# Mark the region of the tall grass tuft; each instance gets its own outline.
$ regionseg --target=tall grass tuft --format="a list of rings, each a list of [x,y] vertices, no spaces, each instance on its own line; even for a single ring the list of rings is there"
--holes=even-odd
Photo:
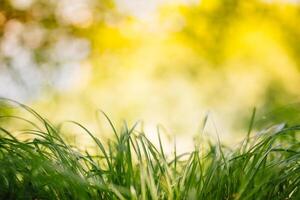
[[[112,127],[115,134],[114,139],[109,142],[103,142],[86,128],[77,122],[72,122],[85,131],[97,145],[97,153],[92,155],[88,152],[83,152],[66,142],[63,138],[60,129],[49,122],[35,111],[24,105],[18,104],[24,109],[31,113],[39,120],[38,124],[28,121],[31,127],[24,130],[18,130],[23,134],[32,134],[31,139],[22,140],[14,135],[4,121],[0,127],[0,199],[140,199],[144,200],[149,199],[214,199],[300,199],[300,147],[299,136],[300,126],[285,127],[280,125],[262,131],[254,135],[248,133],[246,138],[236,147],[232,148],[223,146],[220,142],[200,142],[193,151],[185,154],[172,156],[164,154],[164,146],[159,134],[159,146],[154,146],[142,131],[137,131],[135,127],[128,127],[124,125],[122,131],[118,132]],[[1,116],[0,120],[8,117],[12,120],[28,120],[15,116]]]

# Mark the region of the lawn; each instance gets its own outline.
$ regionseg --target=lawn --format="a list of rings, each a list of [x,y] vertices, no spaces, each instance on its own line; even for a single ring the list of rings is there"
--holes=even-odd
[[[125,123],[121,131],[116,131],[112,122],[106,117],[112,128],[114,135],[113,139],[107,140],[101,140],[81,124],[72,121],[78,128],[84,130],[91,138],[97,146],[93,152],[79,150],[76,146],[71,145],[61,132],[60,127],[52,124],[35,111],[26,105],[18,104],[20,108],[32,114],[40,123],[36,123],[17,116],[1,115],[0,156],[0,199],[141,199],[264,199],[300,199],[300,142],[299,138],[300,126],[274,125],[257,132],[252,130],[254,115],[250,123],[249,131],[245,135],[245,139],[236,145],[230,146],[223,145],[221,141],[214,141],[207,138],[201,132],[196,139],[194,151],[181,154],[176,153],[176,145],[180,145],[180,140],[175,144],[173,154],[167,155],[164,151],[164,144],[158,132],[159,145],[155,146],[145,135],[142,131],[133,126],[129,127]],[[9,117],[10,125],[24,120],[32,128],[20,129],[17,134],[32,135],[31,139],[22,140],[10,131],[10,126],[6,122]]]

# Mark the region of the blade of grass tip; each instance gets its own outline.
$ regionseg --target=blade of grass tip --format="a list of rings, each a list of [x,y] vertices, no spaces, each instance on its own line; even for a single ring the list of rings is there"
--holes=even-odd
[[[38,130],[24,129],[26,130],[21,131],[25,134],[31,135],[42,138],[46,141],[53,142],[51,143],[56,142],[60,142],[60,139],[54,136],[50,136],[50,138],[48,134],[42,131]],[[60,143],[62,144],[66,147],[67,145],[64,143]]]
[[[127,131],[126,137],[125,139],[127,144],[128,158],[129,160],[128,161],[130,165],[130,170],[133,171],[132,161],[132,157],[131,144],[130,146],[131,142],[131,135],[137,126],[140,122],[138,120],[132,127],[131,129]],[[132,145],[134,149],[134,145],[132,143]]]
[[[85,127],[79,123],[74,121],[66,121],[72,123],[82,128],[87,134],[91,136],[91,137],[96,143],[100,149],[104,156],[110,169],[112,169],[112,166],[109,158],[102,143],[101,143],[99,139],[98,139]]]
[[[110,163],[113,163],[114,156],[113,155],[113,145],[111,140],[109,138],[107,142],[108,148],[108,157],[110,161]]]
[[[143,164],[142,155],[139,143],[138,142],[139,138],[137,137],[132,137],[134,138],[130,138],[130,139],[132,146],[134,149],[136,153],[137,157],[139,161],[139,164]]]
[[[166,161],[165,154],[163,148],[161,139],[159,126],[157,126],[157,134],[158,136],[160,149],[162,157],[166,163]]]
[[[208,121],[209,115],[211,113],[207,112],[205,115],[204,119],[203,120],[201,129],[201,133],[203,133],[206,127],[206,125]]]
[[[132,127],[128,132],[129,135],[135,130],[139,123],[140,125],[141,121],[138,121],[136,122],[135,123]]]
[[[146,149],[146,144],[145,144],[146,142],[144,138],[145,138],[144,134],[142,134],[139,138],[140,144],[142,145],[142,149],[145,157],[146,159],[147,164],[151,166],[153,170],[154,168],[152,161],[151,163],[151,158],[149,154],[151,153],[147,152],[150,150],[147,148]]]
[[[12,135],[9,131],[4,128],[0,126],[0,130],[6,134],[12,139],[15,141],[18,141],[17,138]]]
[[[44,120],[44,125],[47,131],[48,132],[44,132],[46,133],[44,134],[48,136],[48,140],[52,141],[53,143],[55,139],[56,141],[61,143],[62,144],[66,147],[68,146],[65,142],[65,141],[61,136],[59,133],[58,129],[57,131],[56,128],[46,120]]]
[[[254,107],[252,113],[250,123],[247,134],[247,139],[249,139],[251,132],[253,128],[254,123],[256,114],[256,107]]]
[[[89,162],[91,166],[94,171],[100,171],[98,172],[102,173],[102,169],[98,166],[94,159],[86,149],[85,152],[86,157],[85,155],[84,160],[88,162],[88,164]],[[98,177],[104,182],[103,177],[101,176]]]
[[[31,125],[35,128],[41,131],[40,127],[37,126],[39,125],[37,125],[31,121],[26,119],[22,117],[11,115],[7,115],[3,116],[0,116],[0,119],[5,118],[17,119],[18,120],[23,121]]]
[[[209,117],[210,113],[211,112],[207,112],[205,115],[204,120],[203,118],[202,126],[200,130],[199,140],[200,138],[199,144],[194,145],[199,147],[198,148],[200,149],[200,156],[203,157],[204,157],[204,142],[201,142],[200,144],[201,138],[201,134],[203,134],[205,129],[208,122]]]
[[[144,135],[145,143],[147,146],[148,151],[149,149],[149,153],[154,159],[158,166],[158,167],[163,174],[164,172],[163,166],[166,165],[166,161],[165,163],[164,161],[162,166],[161,162],[160,164],[160,157],[161,159],[160,153],[156,148],[152,142],[146,137]]]
[[[251,117],[250,123],[247,134],[246,139],[246,143],[244,147],[244,152],[247,147],[249,143],[250,137],[250,135],[253,129],[255,119],[256,113],[256,107],[254,107],[253,110]]]
[[[136,128],[137,126],[140,122],[140,121],[135,122],[135,124],[129,129],[127,124],[124,120],[125,131],[126,129],[126,134],[124,134],[124,138],[122,139],[125,141],[129,141],[127,140],[131,137],[130,136]]]
[[[51,135],[51,133],[56,133],[54,134],[58,135],[57,132],[53,126],[32,108],[26,105],[14,100],[8,98],[4,98],[0,97],[0,100],[10,102],[15,104],[19,106],[30,113],[43,123],[45,127],[46,128],[48,133]],[[64,141],[61,138],[62,142]]]
[[[15,104],[26,110],[30,113],[34,115],[34,116],[42,121],[44,121],[44,118],[35,111],[35,110],[28,106],[17,101],[7,98],[0,97],[0,100],[10,102]]]
[[[119,137],[115,128],[115,127],[109,117],[108,117],[104,111],[100,110],[97,111],[103,114],[103,115],[109,123],[115,135],[118,142],[120,141]]]
[[[62,138],[61,139],[58,133],[52,124],[49,122],[44,118],[37,112],[32,108],[26,105],[16,101],[12,100],[9,100],[12,102],[18,105],[22,108],[26,110],[38,119],[43,123],[46,129],[49,134],[50,135],[52,136],[53,134],[57,136],[57,138],[58,136],[60,140],[63,144],[64,142]]]

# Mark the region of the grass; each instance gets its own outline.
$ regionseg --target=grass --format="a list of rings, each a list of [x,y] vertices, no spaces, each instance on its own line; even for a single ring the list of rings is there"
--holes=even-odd
[[[68,143],[63,138],[59,127],[53,125],[29,107],[19,104],[24,109],[31,113],[39,120],[38,124],[16,116],[1,116],[0,121],[10,117],[12,121],[17,120],[27,121],[31,127],[24,130],[18,130],[22,134],[31,134],[33,139],[23,140],[16,138],[4,121],[0,127],[0,199],[143,199],[238,199],[300,199],[300,147],[299,136],[300,126],[275,126],[255,134],[251,134],[254,118],[253,114],[250,127],[245,139],[235,147],[226,147],[219,142],[210,142],[199,135],[194,151],[178,156],[174,145],[174,155],[165,155],[163,142],[158,135],[160,145],[156,146],[148,140],[143,133],[135,128],[124,125],[122,130],[118,133],[111,122],[114,139],[105,142],[100,140],[79,123],[72,122],[85,131],[93,140],[97,146],[96,153],[83,152]]]

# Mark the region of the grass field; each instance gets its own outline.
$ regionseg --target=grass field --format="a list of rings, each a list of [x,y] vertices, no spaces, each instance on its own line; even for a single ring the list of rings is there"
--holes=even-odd
[[[114,139],[102,141],[96,137],[83,126],[75,122],[79,129],[84,130],[94,141],[97,146],[95,153],[84,152],[69,144],[61,134],[59,126],[53,125],[32,109],[24,105],[19,105],[40,120],[38,124],[31,121],[27,121],[31,128],[20,129],[18,134],[32,135],[32,139],[24,140],[17,138],[5,121],[8,117],[11,125],[16,121],[25,121],[27,120],[16,116],[1,116],[0,155],[0,199],[140,199],[250,199],[300,199],[300,142],[299,138],[300,126],[291,127],[280,125],[265,129],[257,133],[251,131],[253,124],[253,119],[250,124],[249,132],[245,134],[245,139],[233,147],[224,146],[221,142],[208,140],[200,133],[195,142],[194,151],[179,155],[176,151],[176,145],[181,145],[179,140],[174,146],[174,152],[171,156],[164,153],[164,143],[157,134],[161,145],[156,146],[147,139],[142,131],[124,125],[122,131],[117,132],[111,122]]]

